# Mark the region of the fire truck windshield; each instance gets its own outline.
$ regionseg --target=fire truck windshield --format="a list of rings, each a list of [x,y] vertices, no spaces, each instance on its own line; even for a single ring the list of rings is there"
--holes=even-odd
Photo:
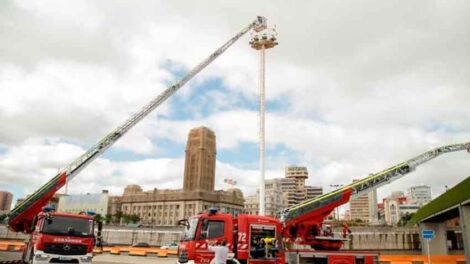
[[[195,217],[193,217],[188,219],[188,222],[183,232],[182,240],[185,241],[194,240],[199,218]]]
[[[66,217],[59,216],[55,216],[50,218],[44,219],[44,221],[41,232],[45,234],[57,235],[78,236],[93,236],[93,220],[80,218]]]

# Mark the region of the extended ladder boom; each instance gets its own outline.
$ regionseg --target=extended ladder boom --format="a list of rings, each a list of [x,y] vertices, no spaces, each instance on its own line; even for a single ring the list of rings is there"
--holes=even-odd
[[[415,170],[417,166],[433,159],[442,154],[464,150],[470,151],[470,142],[465,143],[449,145],[439,147],[412,158],[406,161],[375,174],[373,174],[359,181],[353,183],[331,192],[309,200],[286,209],[281,214],[281,219],[286,223],[295,224],[309,219],[317,219],[329,214],[335,208],[347,202],[351,199],[364,195],[385,184],[390,183]]]
[[[154,99],[151,101],[138,112],[133,115],[121,125],[112,131],[86,152],[63,169],[51,180],[13,209],[8,215],[8,223],[11,229],[15,231],[20,231],[29,232],[29,228],[33,217],[38,213],[45,204],[66,182],[70,180],[95,159],[99,156],[141,120],[167,99],[214,60],[223,53],[241,37],[250,30],[253,29],[257,32],[264,30],[266,27],[266,19],[263,17],[257,17],[257,19],[244,28],[194,68],[185,76],[181,80],[170,86]]]
[[[439,156],[439,155],[451,152],[466,150],[470,153],[470,142],[465,143],[449,145],[439,147],[412,158],[387,170],[381,172],[376,174],[373,174],[366,178],[360,181],[354,183],[348,186],[353,190],[351,198],[354,199],[367,193],[385,184],[390,183],[415,170],[417,166],[425,163]]]

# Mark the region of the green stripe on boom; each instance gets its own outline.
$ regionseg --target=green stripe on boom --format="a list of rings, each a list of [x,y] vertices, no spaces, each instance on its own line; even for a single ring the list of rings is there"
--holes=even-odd
[[[378,173],[372,175],[363,179],[363,180],[358,181],[326,194],[313,198],[293,207],[288,209],[289,212],[299,209],[312,203],[320,201],[324,199],[327,199],[332,196],[339,193],[343,192],[348,189],[353,189],[358,186],[363,184],[366,182],[380,177],[391,172],[395,171],[401,167],[405,166],[409,166],[405,163],[401,163],[397,165],[396,165]]]

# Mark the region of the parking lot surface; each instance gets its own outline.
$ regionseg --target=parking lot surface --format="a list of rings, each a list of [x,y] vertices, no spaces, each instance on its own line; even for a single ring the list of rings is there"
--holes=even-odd
[[[152,264],[156,263],[161,264],[172,264],[176,263],[176,257],[172,257],[162,258],[154,256],[140,257],[136,256],[118,255],[120,256],[115,255],[104,254],[98,255],[92,260],[94,264]],[[17,252],[0,252],[0,262],[5,261],[19,260],[21,257],[21,253]]]

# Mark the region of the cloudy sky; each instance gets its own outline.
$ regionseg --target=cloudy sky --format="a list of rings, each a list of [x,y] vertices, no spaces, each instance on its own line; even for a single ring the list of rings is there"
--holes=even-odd
[[[267,52],[267,111],[266,116],[267,178],[282,177],[286,165],[296,164],[309,167],[308,184],[323,186],[328,192],[330,184],[347,183],[405,160],[437,146],[470,141],[470,1],[172,1],[7,1],[0,2],[0,189],[12,191],[16,199],[32,192],[54,176],[58,169],[66,165],[176,80],[259,15],[264,15],[279,33],[279,46]],[[113,194],[121,194],[125,185],[137,183],[145,189],[182,187],[185,142],[190,128],[207,125],[217,133],[217,149],[216,188],[227,188],[222,184],[225,177],[235,178],[245,194],[253,194],[257,186],[258,165],[257,78],[258,54],[248,46],[248,34],[124,137],[104,155],[78,175],[69,185],[69,193],[97,192],[106,188]],[[470,175],[470,155],[465,152],[447,154],[419,168],[416,172],[379,190],[379,197],[418,184],[430,184],[434,197]]]

